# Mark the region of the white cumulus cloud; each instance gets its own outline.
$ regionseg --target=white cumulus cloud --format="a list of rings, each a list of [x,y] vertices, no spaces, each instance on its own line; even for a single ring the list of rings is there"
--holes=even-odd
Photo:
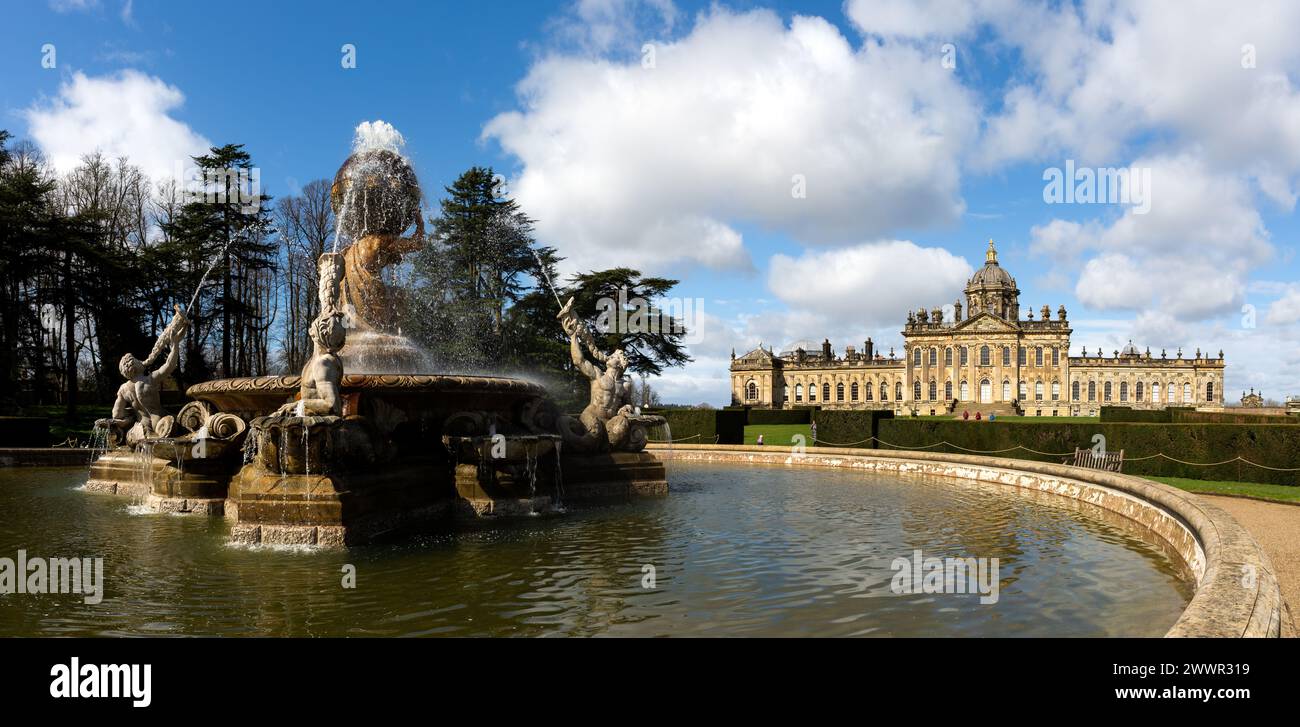
[[[927,53],[906,45],[868,42],[857,48],[825,19],[796,16],[787,27],[775,13],[761,10],[741,13],[716,8],[700,16],[682,38],[655,43],[652,68],[636,57],[625,62],[587,56],[551,54],[538,61],[517,88],[522,109],[496,116],[482,132],[521,162],[511,189],[526,211],[537,220],[539,238],[560,246],[570,270],[606,266],[617,260],[649,270],[662,270],[680,262],[743,270],[751,265],[739,228],[752,224],[814,244],[840,244],[896,229],[954,222],[961,214],[959,155],[978,130],[978,117],[967,91]]]
[[[109,158],[126,157],[156,180],[172,176],[177,162],[190,166],[190,157],[206,152],[211,145],[207,139],[173,116],[184,100],[182,91],[158,78],[133,70],[126,70],[116,74],[92,77],[78,71],[60,87],[56,97],[32,105],[24,111],[29,135],[59,172],[67,172],[76,166],[83,155],[99,151]]]

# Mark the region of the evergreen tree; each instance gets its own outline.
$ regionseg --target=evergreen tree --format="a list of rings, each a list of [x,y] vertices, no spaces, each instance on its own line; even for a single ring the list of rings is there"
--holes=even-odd
[[[532,287],[540,286],[538,259],[555,261],[553,249],[535,245],[532,235],[532,221],[519,210],[517,202],[500,194],[499,182],[491,168],[473,167],[462,174],[445,190],[448,196],[441,201],[439,216],[432,220],[432,238],[413,259],[416,281],[412,334],[433,353],[440,365],[466,371],[483,370],[503,371],[513,366],[507,324],[507,312],[525,293],[526,276],[533,276]]]
[[[278,248],[267,238],[271,229],[269,196],[261,195],[255,200],[248,199],[246,188],[241,199],[241,175],[253,174],[252,158],[239,144],[227,144],[193,159],[203,177],[203,186],[198,198],[186,202],[175,219],[166,225],[170,246],[158,252],[166,258],[189,262],[185,275],[191,289],[197,286],[214,258],[218,264],[205,284],[210,288],[199,299],[195,311],[188,312],[192,323],[188,335],[187,378],[204,378],[212,372],[195,369],[204,363],[203,350],[212,335],[213,319],[219,319],[220,376],[252,375],[259,372],[265,359],[265,329],[269,326],[268,313],[261,303],[266,273],[275,271]],[[256,333],[264,333],[260,344]]]

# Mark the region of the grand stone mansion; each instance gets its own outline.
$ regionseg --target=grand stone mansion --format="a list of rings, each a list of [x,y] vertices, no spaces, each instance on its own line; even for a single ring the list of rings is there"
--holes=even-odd
[[[1037,319],[1030,309],[1022,319],[1016,280],[998,263],[996,249],[990,239],[985,265],[972,276],[965,290],[965,305],[959,300],[949,309],[919,310],[908,315],[901,358],[891,349],[886,357],[868,339],[860,352],[850,345],[837,357],[828,339],[816,351],[799,344],[781,353],[761,346],[741,356],[731,355],[732,404],[769,408],[817,407],[859,409],[894,409],[898,414],[949,415],[963,411],[1037,416],[1096,415],[1103,404],[1154,410],[1171,406],[1222,407],[1225,357],[1197,350],[1193,357],[1141,351],[1131,343],[1107,356],[1101,350],[1070,357],[1070,325],[1063,305],[1053,319],[1049,306],[1043,306]]]

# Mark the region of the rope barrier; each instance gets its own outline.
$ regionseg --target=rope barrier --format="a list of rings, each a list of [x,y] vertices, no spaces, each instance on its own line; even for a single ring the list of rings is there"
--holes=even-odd
[[[980,450],[968,448],[945,441],[919,446],[909,446],[890,443],[873,436],[867,439],[851,443],[836,443],[814,438],[813,443],[836,447],[852,447],[873,441],[891,448],[910,451],[924,450],[942,446],[946,446],[969,453],[991,455],[1021,450],[1042,456],[1053,457],[1072,457],[1074,452],[1055,453],[1036,450],[1020,445],[998,450]],[[1239,456],[1221,462],[1205,463],[1191,462],[1178,459],[1162,453],[1158,453],[1142,457],[1126,457],[1124,462],[1135,462],[1161,458],[1184,465],[1199,467],[1215,467],[1239,462],[1263,469],[1280,472],[1300,472],[1300,468],[1280,468],[1254,462]]]

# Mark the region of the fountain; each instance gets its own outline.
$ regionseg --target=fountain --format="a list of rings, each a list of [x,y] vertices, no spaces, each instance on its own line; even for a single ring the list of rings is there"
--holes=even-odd
[[[633,411],[623,352],[604,353],[570,304],[561,311],[560,324],[570,336],[573,361],[591,380],[591,402],[577,417],[562,414],[541,385],[515,378],[430,373],[427,357],[398,327],[406,310],[403,292],[385,282],[384,271],[424,245],[418,181],[409,163],[400,153],[400,136],[384,123],[362,126],[358,143],[335,177],[331,198],[337,217],[336,249],[319,258],[318,313],[310,328],[314,351],[300,375],[229,378],[198,383],[186,391],[191,400],[174,418],[165,416],[157,402],[158,381],[176,367],[177,345],[187,323],[180,308],[146,363],[123,359],[124,384],[112,418],[100,423],[114,445],[92,465],[88,489],[142,496],[151,510],[225,514],[235,543],[340,546],[368,540],[442,518],[528,515],[562,510],[562,503],[585,499],[667,493],[663,464],[645,449],[646,429],[663,421]],[[170,345],[168,362],[150,375],[144,371]]]

